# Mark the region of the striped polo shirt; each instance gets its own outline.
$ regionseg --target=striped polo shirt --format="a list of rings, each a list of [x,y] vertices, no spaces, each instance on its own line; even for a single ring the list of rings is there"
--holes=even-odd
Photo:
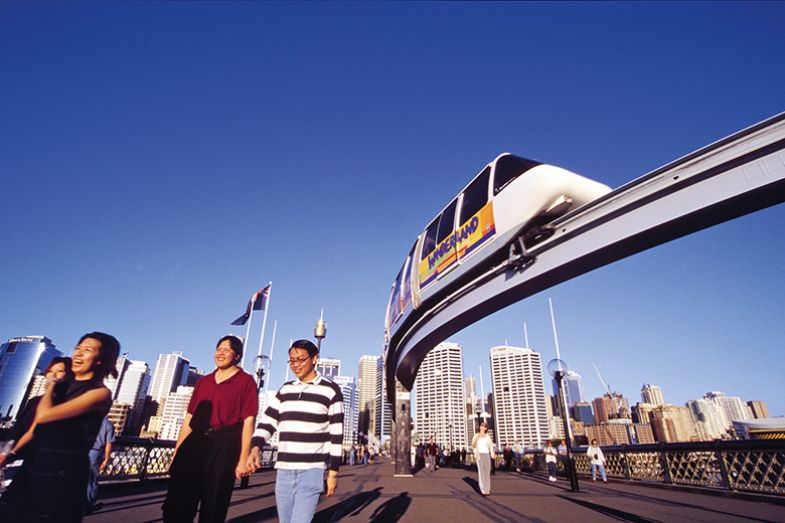
[[[271,400],[255,430],[253,445],[261,447],[277,430],[279,434],[278,452],[275,468],[297,470],[313,468],[327,468],[338,471],[341,462],[343,434],[343,397],[339,386],[330,380],[317,373],[316,378],[308,382],[303,382],[298,379],[285,383]]]

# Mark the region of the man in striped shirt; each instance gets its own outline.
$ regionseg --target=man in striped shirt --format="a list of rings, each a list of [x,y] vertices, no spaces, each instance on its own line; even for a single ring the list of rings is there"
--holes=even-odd
[[[337,486],[338,472],[342,456],[343,426],[343,398],[339,386],[319,374],[315,368],[318,357],[318,348],[309,340],[297,340],[289,350],[289,363],[297,379],[284,384],[267,407],[253,437],[249,465],[255,470],[261,466],[260,450],[277,429],[280,436],[276,464],[277,474],[275,491],[279,522],[284,523],[306,523],[312,521],[323,485],[326,468],[327,497],[332,496]]]

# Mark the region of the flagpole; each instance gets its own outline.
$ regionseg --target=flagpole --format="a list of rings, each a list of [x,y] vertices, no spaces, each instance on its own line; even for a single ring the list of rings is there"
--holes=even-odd
[[[270,379],[272,368],[273,355],[275,340],[277,329],[277,320],[275,320],[273,330],[271,344],[270,353],[270,357],[269,355],[271,365],[270,366],[270,371],[268,371],[268,376],[265,382],[265,390],[264,392],[266,397],[266,395],[269,387]]]
[[[254,298],[256,295],[255,292],[253,296],[252,294],[252,299],[249,318],[247,323],[245,337],[243,340],[243,355],[241,359],[241,369],[244,365],[245,355],[248,342],[253,315],[253,313],[255,302]]]
[[[287,358],[286,369],[285,383],[289,381],[289,376],[290,366],[288,360]],[[293,342],[293,339],[290,338],[289,346],[290,348]]]
[[[258,349],[258,356],[262,356],[263,342],[265,334],[266,323],[270,306],[272,289],[272,282],[270,281],[267,286],[269,290],[266,297],[264,319],[263,317],[263,322]]]

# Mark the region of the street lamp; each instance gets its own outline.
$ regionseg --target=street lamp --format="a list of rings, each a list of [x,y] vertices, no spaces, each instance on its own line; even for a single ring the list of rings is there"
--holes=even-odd
[[[265,355],[259,355],[254,359],[253,366],[253,370],[256,375],[257,385],[258,390],[261,390],[264,385],[264,378],[265,374],[269,374],[271,363],[270,358]]]
[[[574,462],[572,456],[571,442],[569,426],[569,422],[563,388],[563,379],[567,374],[569,369],[566,363],[562,359],[555,358],[550,361],[547,366],[548,373],[556,380],[558,391],[558,398],[564,426],[566,447],[567,455],[565,464],[566,472],[570,480],[571,488],[572,492],[579,492],[579,487],[578,480]]]

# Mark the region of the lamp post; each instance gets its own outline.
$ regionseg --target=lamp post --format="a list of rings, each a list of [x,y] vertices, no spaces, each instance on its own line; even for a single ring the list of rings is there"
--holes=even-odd
[[[567,453],[565,464],[566,472],[570,480],[571,491],[575,492],[579,492],[579,487],[577,475],[574,462],[572,456],[571,442],[569,426],[569,422],[563,388],[563,379],[569,370],[567,364],[562,360],[557,358],[551,360],[547,365],[548,373],[556,380],[559,398],[558,399],[564,425],[566,449]]]
[[[257,391],[259,394],[264,386],[264,378],[265,374],[269,374],[271,363],[270,358],[264,355],[258,355],[253,362],[253,369],[256,376],[257,387]],[[250,477],[248,476],[241,477],[240,489],[248,488]]]

